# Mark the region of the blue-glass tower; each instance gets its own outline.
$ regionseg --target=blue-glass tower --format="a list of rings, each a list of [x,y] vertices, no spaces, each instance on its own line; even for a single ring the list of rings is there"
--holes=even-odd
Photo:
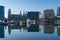
[[[0,20],[4,20],[4,6],[0,6]]]
[[[60,7],[58,7],[57,10],[57,16],[60,16]]]

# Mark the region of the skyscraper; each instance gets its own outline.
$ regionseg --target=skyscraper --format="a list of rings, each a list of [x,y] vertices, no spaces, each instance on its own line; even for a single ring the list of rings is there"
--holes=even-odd
[[[0,6],[0,20],[4,20],[4,6]]]
[[[11,13],[11,9],[8,9],[8,19],[10,17]]]
[[[60,16],[60,7],[58,7],[57,10],[57,16]]]
[[[10,20],[11,13],[11,9],[8,9],[8,20]]]

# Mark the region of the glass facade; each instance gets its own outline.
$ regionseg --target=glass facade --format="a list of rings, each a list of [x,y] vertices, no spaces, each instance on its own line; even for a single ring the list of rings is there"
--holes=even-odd
[[[4,6],[0,6],[0,20],[4,20]]]
[[[60,7],[58,7],[57,12],[57,16],[60,16]]]

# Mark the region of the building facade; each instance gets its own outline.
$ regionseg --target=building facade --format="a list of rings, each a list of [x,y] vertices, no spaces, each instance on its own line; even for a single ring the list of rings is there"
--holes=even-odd
[[[28,16],[29,19],[34,20],[39,19],[39,13],[41,12],[37,12],[31,11],[33,12],[28,12],[27,16]]]
[[[60,7],[58,7],[57,10],[57,16],[60,16]]]
[[[34,11],[30,11],[29,13],[28,11],[27,17],[30,21],[31,19],[31,24],[37,24],[37,20],[39,19],[39,13],[41,12]]]
[[[54,25],[55,14],[54,15],[54,10],[52,9],[46,9],[48,10],[44,10],[44,23],[48,24],[52,24],[53,23]]]
[[[0,6],[0,20],[4,20],[4,6]]]

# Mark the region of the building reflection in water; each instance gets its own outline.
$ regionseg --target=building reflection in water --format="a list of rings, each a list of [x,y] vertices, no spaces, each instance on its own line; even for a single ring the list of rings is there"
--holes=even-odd
[[[37,25],[31,24],[28,29],[28,32],[39,32],[39,25]]]
[[[59,35],[60,37],[60,26],[57,26],[57,35]]]
[[[22,25],[22,26],[15,24],[17,25],[8,25],[8,34],[10,35],[11,34],[11,30],[16,29],[20,29],[21,32],[23,28],[23,33],[24,31],[31,32],[39,32],[39,25],[37,25],[31,24],[28,28],[26,25]]]
[[[8,34],[10,35],[11,34],[11,30],[18,29],[19,29],[21,33],[23,27],[23,32],[26,32],[25,30],[27,30],[27,32],[34,32],[39,32],[41,28],[39,30],[39,25],[37,24],[32,24],[28,27],[25,25],[19,26],[21,25],[15,24],[10,24],[12,25],[8,25]],[[45,34],[53,34],[55,31],[55,26],[53,25],[44,25],[44,29],[43,29]],[[0,38],[4,38],[4,26],[0,26]],[[57,29],[57,35],[60,35],[60,28],[58,26]]]
[[[11,34],[11,30],[17,29],[21,29],[20,25],[15,24],[17,25],[11,24],[9,25],[8,26],[8,34],[10,35]]]
[[[5,37],[4,32],[4,26],[0,26],[0,38],[4,38]]]
[[[52,25],[44,25],[44,33],[49,34],[53,34],[55,29],[56,28]]]
[[[25,25],[20,26],[19,24],[9,24],[8,27],[8,34],[10,35],[11,34],[11,30],[18,29],[19,29],[21,33],[22,29],[23,29],[24,32],[26,28],[27,29]]]

